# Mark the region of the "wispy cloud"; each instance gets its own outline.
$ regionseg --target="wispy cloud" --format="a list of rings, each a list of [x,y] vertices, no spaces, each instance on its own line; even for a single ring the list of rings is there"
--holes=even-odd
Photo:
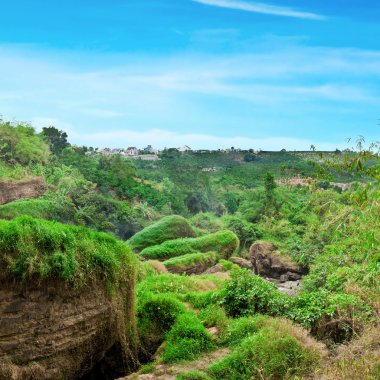
[[[229,0],[192,0],[195,2],[207,5],[238,10],[249,12],[288,17],[303,19],[318,20],[324,20],[327,18],[325,16],[314,13],[300,11],[293,9],[289,7],[282,7],[269,4],[260,3],[256,2],[249,2]]]
[[[52,52],[50,60],[39,55],[32,57],[24,51],[10,50],[0,46],[0,72],[5,74],[0,78],[0,112],[5,118],[31,121],[35,127],[53,125],[68,132],[71,143],[116,146],[153,144],[157,146],[190,144],[195,147],[222,147],[235,146],[264,148],[306,148],[312,143],[322,148],[322,141],[327,134],[334,145],[346,137],[364,134],[369,138],[378,133],[376,123],[380,101],[380,52],[348,49],[296,46],[268,51],[257,50],[247,54],[229,54],[219,55],[194,53],[167,57],[118,55],[118,66],[109,65],[78,70],[75,65],[56,63],[59,54]],[[83,56],[83,60],[91,62],[91,57]],[[289,139],[283,139],[284,129]]]
[[[161,149],[167,147],[176,147],[184,145],[189,145],[194,149],[208,149],[238,147],[244,149],[248,149],[253,148],[267,150],[279,150],[285,148],[289,150],[308,150],[312,144],[317,143],[313,140],[283,137],[284,136],[265,138],[250,138],[242,136],[225,137],[208,134],[179,133],[173,131],[158,129],[154,129],[143,131],[127,130],[116,130],[107,132],[78,134],[74,132],[73,137],[84,144],[91,144],[95,146],[103,147],[107,146],[112,147],[117,147],[124,146],[126,142],[133,145],[140,146],[144,146],[150,143],[156,147]],[[320,141],[318,144],[318,149],[329,150],[333,150],[337,148],[343,148],[342,143],[338,146],[334,143]]]

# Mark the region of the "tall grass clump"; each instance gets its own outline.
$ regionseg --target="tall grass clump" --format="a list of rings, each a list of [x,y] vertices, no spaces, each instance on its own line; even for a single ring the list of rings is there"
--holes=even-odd
[[[147,259],[156,259],[163,260],[191,253],[215,251],[223,257],[228,259],[239,246],[239,241],[236,235],[231,231],[225,230],[196,238],[186,238],[166,241],[160,245],[158,245],[146,248],[141,252],[141,256]]]
[[[209,351],[214,347],[213,340],[211,335],[202,324],[195,314],[189,312],[179,316],[176,322],[167,335],[167,345],[162,358],[165,363],[174,363],[187,360],[193,360],[199,357],[201,353]]]
[[[181,216],[175,215],[171,215],[163,218],[137,233],[128,240],[128,244],[136,251],[140,251],[147,247],[148,247],[160,244],[168,240],[187,237],[195,237],[195,233],[186,219]]]
[[[71,226],[49,221],[34,219],[25,215],[9,221],[0,221],[0,266],[3,271],[22,280],[37,278],[42,279],[50,279],[59,278],[77,287],[99,281],[103,282],[112,287],[117,286],[119,281],[127,281],[135,271],[135,260],[128,246],[106,234],[95,232],[82,227]]]
[[[166,333],[168,332],[180,315],[186,312],[185,306],[171,294],[155,294],[144,292],[139,295],[137,305],[137,323],[141,347],[145,354],[149,353],[151,356],[157,348],[163,341]]]
[[[262,328],[256,333],[249,335],[245,338],[235,347],[231,353],[210,367],[209,371],[211,375],[218,379],[234,380],[263,379],[281,380],[286,379],[298,379],[311,374],[319,364],[324,352],[322,345],[311,339],[304,330],[283,319],[271,319],[267,327]]]

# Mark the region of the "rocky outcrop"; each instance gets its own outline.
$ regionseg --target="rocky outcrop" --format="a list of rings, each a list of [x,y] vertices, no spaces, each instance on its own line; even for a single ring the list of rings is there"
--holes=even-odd
[[[70,289],[58,282],[53,283],[37,282],[33,285],[20,284],[0,277],[0,379],[14,380],[33,379],[43,380],[48,379],[74,379],[79,378],[88,372],[112,351],[114,361],[127,367],[125,349],[120,348],[126,346],[125,331],[123,307],[103,289],[95,286],[85,289],[79,294],[77,290]],[[118,375],[128,373],[125,369],[120,372],[117,368],[113,379]]]
[[[302,274],[306,273],[304,268],[295,263],[292,259],[285,255],[284,255],[277,251],[277,247],[273,243],[262,241],[258,241],[251,246],[250,251],[251,262],[252,262],[255,274],[265,277],[280,279],[284,282],[291,280],[299,280]]]
[[[36,198],[44,194],[47,190],[47,185],[42,177],[35,177],[18,181],[14,181],[8,180],[4,181],[0,181],[0,205],[8,203],[19,199],[28,198]]]
[[[253,268],[253,264],[249,261],[243,258],[239,257],[232,257],[228,260],[231,262],[239,266],[239,267],[244,269],[248,269],[252,270]]]

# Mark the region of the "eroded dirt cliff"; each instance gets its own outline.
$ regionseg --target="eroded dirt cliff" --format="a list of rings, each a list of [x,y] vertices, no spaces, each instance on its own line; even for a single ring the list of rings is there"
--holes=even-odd
[[[8,203],[18,199],[27,198],[36,198],[44,194],[47,190],[47,185],[42,177],[36,177],[34,178],[30,178],[18,181],[10,180],[4,180],[0,181],[0,205]]]
[[[128,373],[128,366],[132,363],[127,363],[126,352],[121,347],[125,347],[125,332],[120,331],[126,327],[120,319],[125,318],[121,305],[104,290],[94,287],[84,289],[79,293],[59,283],[37,283],[26,286],[2,278],[0,292],[0,379],[14,380],[35,379],[41,380],[48,379],[76,379],[87,373],[106,356],[108,351],[112,350],[113,354],[112,362],[119,366],[115,373]],[[112,373],[112,368],[106,370]]]

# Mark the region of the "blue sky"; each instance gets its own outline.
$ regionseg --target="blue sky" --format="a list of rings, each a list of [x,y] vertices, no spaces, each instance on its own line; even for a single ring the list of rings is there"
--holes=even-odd
[[[234,146],[268,149],[308,149],[312,143],[322,150],[346,147],[346,138],[355,139],[360,134],[370,141],[379,140],[380,91],[380,2],[372,0],[325,0],[321,1],[279,0],[264,1],[238,0],[91,0],[71,1],[14,0],[0,3],[0,113],[4,118],[30,122],[38,128],[53,125],[68,132],[71,143],[115,147],[153,145],[157,147],[189,145],[195,148],[214,148]]]

